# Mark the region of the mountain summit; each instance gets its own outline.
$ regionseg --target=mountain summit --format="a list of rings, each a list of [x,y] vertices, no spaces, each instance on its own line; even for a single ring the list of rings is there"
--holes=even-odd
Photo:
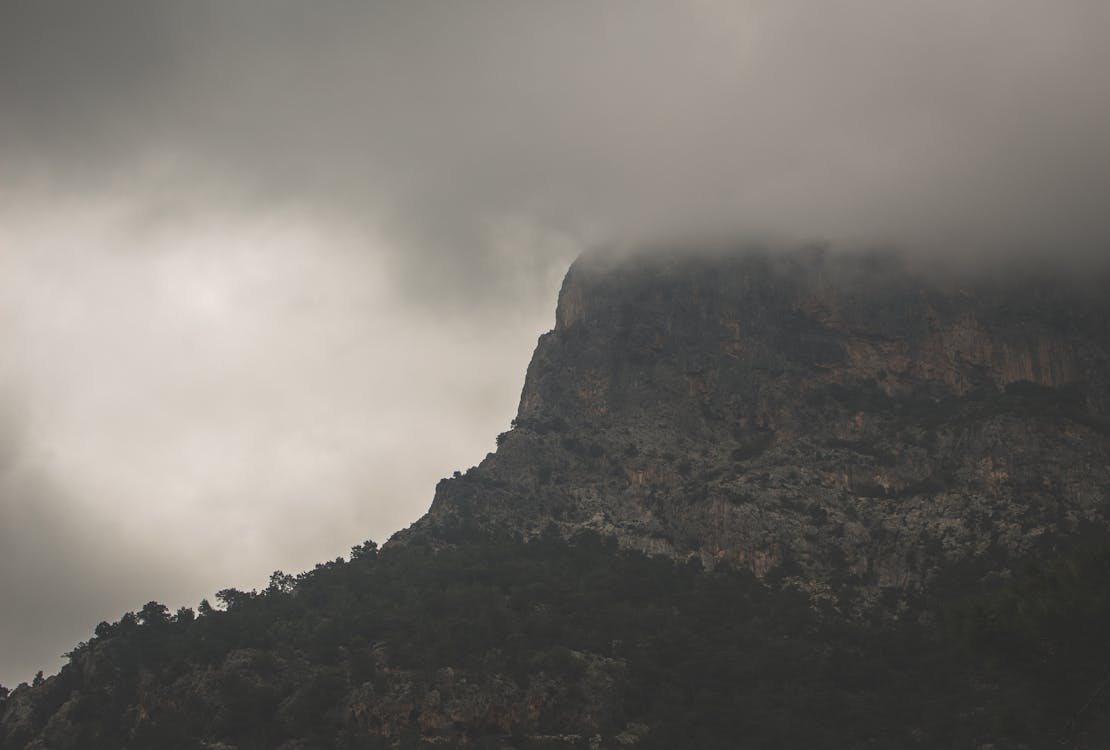
[[[857,607],[875,603],[883,592],[902,598],[918,594],[952,564],[979,567],[985,573],[1005,573],[1011,561],[1052,549],[1061,537],[1106,523],[1110,485],[1110,300],[1098,285],[1013,273],[1008,280],[915,273],[894,256],[811,251],[582,257],[569,270],[559,297],[556,328],[541,337],[528,371],[515,424],[478,468],[440,483],[429,513],[398,539],[421,535],[450,540],[463,529],[507,530],[530,538],[552,526],[567,537],[585,528],[617,539],[623,548],[749,568],[756,576],[793,577],[816,592],[849,594]]]

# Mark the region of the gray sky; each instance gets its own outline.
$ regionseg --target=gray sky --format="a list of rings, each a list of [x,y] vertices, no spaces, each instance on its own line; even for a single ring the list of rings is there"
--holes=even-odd
[[[570,260],[589,244],[732,237],[896,245],[957,258],[1040,254],[1071,263],[1108,256],[1110,179],[1110,5],[1102,0],[941,2],[456,2],[4,2],[0,8],[0,389],[0,682],[11,685],[46,667],[97,624],[154,598],[177,607],[228,585],[261,586],[274,568],[295,572],[369,537],[381,541],[426,510],[437,478],[478,462],[511,419],[535,337],[552,324],[557,283]]]

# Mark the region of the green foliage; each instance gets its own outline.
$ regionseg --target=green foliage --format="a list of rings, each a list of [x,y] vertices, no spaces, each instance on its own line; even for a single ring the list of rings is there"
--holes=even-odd
[[[1029,566],[1013,583],[986,597],[967,597],[950,604],[945,610],[945,625],[952,643],[996,681],[1023,692],[1030,708],[1006,719],[1028,733],[1051,728],[1061,735],[1061,741],[1068,741],[1095,707],[1090,702],[1100,694],[1110,674],[1110,543],[1097,538],[1055,559]]]
[[[467,543],[439,551],[416,544],[379,550],[372,542],[354,548],[350,561],[337,559],[294,577],[278,572],[262,593],[225,589],[216,595],[226,610],[205,606],[171,615],[155,601],[111,624],[103,623],[60,675],[36,688],[47,693],[37,708],[42,722],[68,700],[85,733],[83,747],[184,748],[215,740],[241,747],[379,747],[376,739],[354,731],[343,708],[353,687],[389,685],[381,654],[388,653],[388,667],[428,675],[443,667],[507,676],[523,688],[542,678],[568,686],[562,701],[585,701],[593,663],[607,658],[620,665],[620,698],[604,721],[612,737],[631,721],[650,728],[640,747],[891,747],[1046,746],[1067,731],[1079,731],[1096,708],[1085,707],[1110,667],[1110,545],[1094,544],[1027,571],[989,597],[964,595],[932,605],[934,629],[907,622],[864,624],[816,611],[807,595],[787,585],[757,581],[748,571],[681,563],[617,550],[613,540],[584,534],[566,544],[553,532],[529,543],[511,539],[470,537]],[[210,679],[208,690],[146,706],[147,718],[136,728],[130,722],[142,691],[191,679]],[[471,727],[471,741],[501,747],[508,739]],[[81,669],[85,660],[112,668]],[[975,591],[971,583],[949,591]]]
[[[156,627],[167,624],[170,620],[169,608],[166,605],[153,601],[146,603],[136,616],[139,623],[145,626]]]
[[[733,435],[739,445],[731,453],[732,460],[740,462],[752,459],[761,455],[771,446],[774,440],[774,432],[770,430],[757,430],[752,433],[734,430]]]
[[[511,426],[515,429],[528,430],[536,433],[542,435],[553,432],[558,433],[567,431],[570,427],[567,421],[562,417],[557,415],[553,416],[546,416],[528,417],[519,417],[511,421]]]
[[[361,544],[351,547],[351,561],[356,562],[360,560],[370,560],[376,557],[378,553],[378,544],[372,540],[368,540]]]
[[[890,410],[895,402],[891,397],[886,394],[875,380],[869,379],[848,383],[830,383],[809,393],[806,398],[808,403],[813,406],[819,406],[830,401],[839,405],[851,412],[884,412]]]
[[[215,597],[226,610],[230,611],[241,607],[257,596],[255,592],[244,592],[234,588],[227,588],[216,592]]]

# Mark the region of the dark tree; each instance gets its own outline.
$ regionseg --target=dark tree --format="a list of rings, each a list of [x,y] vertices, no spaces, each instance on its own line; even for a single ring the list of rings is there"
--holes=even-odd
[[[351,547],[351,562],[363,559],[372,559],[376,557],[378,552],[378,545],[372,540],[368,540],[361,544]]]
[[[144,605],[138,613],[137,618],[142,625],[151,626],[157,626],[167,624],[170,619],[169,608],[165,605],[154,601],[150,601]]]

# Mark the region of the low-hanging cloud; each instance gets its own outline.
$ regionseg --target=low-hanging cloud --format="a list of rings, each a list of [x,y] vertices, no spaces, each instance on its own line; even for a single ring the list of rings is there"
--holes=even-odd
[[[1107,220],[1101,204],[1110,187],[1110,91],[1103,80],[1110,63],[1110,8],[1096,0],[1051,4],[1023,0],[977,3],[852,0],[833,3],[520,3],[510,2],[370,4],[322,3],[120,3],[94,7],[25,3],[0,26],[0,80],[6,105],[0,142],[6,162],[95,186],[109,174],[122,181],[155,164],[195,186],[230,185],[263,202],[293,198],[341,209],[389,234],[407,283],[439,300],[452,288],[495,285],[507,262],[536,265],[536,247],[522,247],[512,259],[491,249],[490,235],[505,222],[527,223],[589,242],[705,232],[950,248],[1106,249]]]

